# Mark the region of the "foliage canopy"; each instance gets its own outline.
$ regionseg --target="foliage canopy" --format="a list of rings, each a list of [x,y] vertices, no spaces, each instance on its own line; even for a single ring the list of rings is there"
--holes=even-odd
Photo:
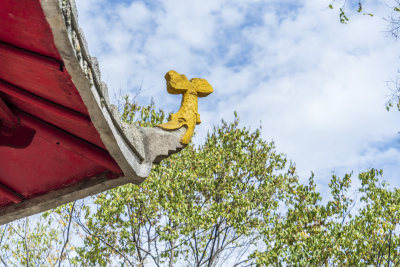
[[[111,266],[144,266],[148,264],[159,266],[226,266],[269,265],[399,265],[400,237],[399,233],[400,189],[389,189],[382,177],[382,171],[372,169],[358,176],[358,189],[352,183],[350,174],[340,177],[333,175],[329,184],[330,194],[324,202],[317,189],[312,175],[306,184],[299,182],[294,164],[288,163],[284,155],[276,152],[273,142],[265,142],[260,135],[260,129],[252,130],[239,126],[239,118],[235,112],[235,120],[229,123],[223,121],[208,134],[204,143],[198,146],[191,144],[180,153],[165,160],[153,170],[150,176],[141,186],[127,185],[104,192],[84,201],[74,202],[45,213],[37,218],[17,221],[1,228],[0,260],[6,265],[38,265]],[[160,123],[164,118],[164,112],[155,110],[153,105],[141,108],[126,97],[123,117],[125,121],[148,126]]]

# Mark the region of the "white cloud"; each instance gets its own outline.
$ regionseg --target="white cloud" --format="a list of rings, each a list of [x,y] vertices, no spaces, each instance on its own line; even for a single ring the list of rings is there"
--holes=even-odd
[[[400,174],[396,169],[400,160],[398,147],[377,148],[377,144],[391,140],[395,143],[400,125],[400,114],[396,112],[387,113],[384,107],[389,91],[385,86],[385,81],[395,76],[399,63],[398,44],[384,33],[387,23],[381,19],[389,12],[388,6],[374,2],[369,3],[376,16],[352,16],[349,25],[339,25],[337,12],[327,9],[327,2],[310,0],[298,1],[204,1],[197,0],[189,1],[177,0],[159,1],[122,3],[110,1],[77,0],[80,22],[84,30],[93,56],[99,57],[103,78],[114,91],[132,92],[142,84],[141,100],[144,105],[152,95],[158,105],[167,110],[178,109],[180,101],[177,96],[167,95],[163,78],[164,73],[171,69],[184,73],[189,77],[205,77],[214,87],[215,93],[199,101],[203,124],[198,127],[197,141],[222,118],[232,119],[234,110],[238,111],[244,125],[250,125],[255,129],[262,120],[264,139],[276,141],[278,151],[286,153],[296,163],[301,174],[305,176],[314,170],[321,184],[326,184],[322,179],[329,179],[330,173],[365,169],[369,167],[385,167],[394,177]]]

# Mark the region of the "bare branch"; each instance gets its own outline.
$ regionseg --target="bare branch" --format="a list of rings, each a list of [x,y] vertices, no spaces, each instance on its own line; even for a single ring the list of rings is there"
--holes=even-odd
[[[136,266],[127,258],[125,254],[121,252],[102,238],[102,237],[97,235],[93,233],[81,222],[79,218],[75,218],[77,224],[83,229],[85,233],[91,236],[96,238],[103,243],[108,247],[114,251],[127,261],[131,266]]]
[[[60,262],[59,263],[58,266],[60,267],[63,260],[62,259],[64,251],[69,241],[70,229],[73,216],[73,214],[75,206],[76,201],[74,201],[70,210],[69,215],[67,230],[66,237],[65,241],[62,248],[58,259],[56,260]]]
[[[26,256],[26,266],[28,267],[30,266],[29,261],[29,249],[27,243],[27,235],[26,237],[27,230],[28,218],[25,218],[24,231],[24,238],[23,236],[25,250]]]

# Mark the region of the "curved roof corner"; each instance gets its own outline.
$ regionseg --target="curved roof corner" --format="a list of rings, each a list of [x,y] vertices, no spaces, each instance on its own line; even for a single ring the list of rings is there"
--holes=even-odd
[[[159,128],[144,128],[122,122],[117,108],[110,104],[106,84],[101,81],[97,59],[90,57],[84,36],[78,25],[75,5],[73,0],[3,0],[0,12],[0,205],[0,224],[37,213],[126,183],[139,184],[149,175],[152,165],[184,148],[180,138],[186,131],[185,127],[170,131]]]

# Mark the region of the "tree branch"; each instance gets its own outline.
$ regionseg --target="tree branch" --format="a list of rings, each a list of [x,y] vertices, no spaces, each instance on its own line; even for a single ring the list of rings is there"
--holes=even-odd
[[[66,238],[60,253],[60,255],[57,261],[59,261],[58,267],[60,267],[63,260],[62,261],[62,256],[67,245],[69,241],[70,230],[73,214],[75,206],[76,201],[74,201],[72,205],[71,209],[69,213],[69,216],[67,229]]]

